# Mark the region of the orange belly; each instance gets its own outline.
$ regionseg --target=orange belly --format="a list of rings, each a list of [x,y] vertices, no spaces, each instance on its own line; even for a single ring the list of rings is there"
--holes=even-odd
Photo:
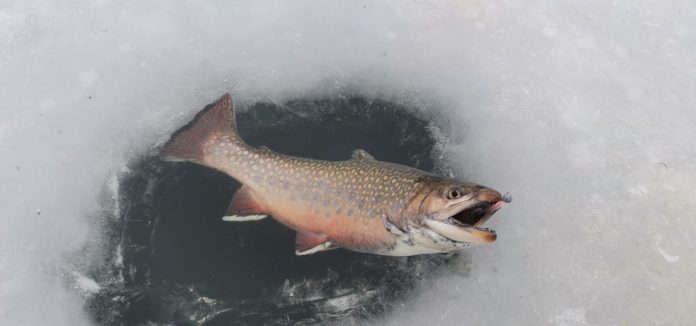
[[[292,200],[285,198],[268,204],[268,210],[277,221],[297,231],[303,231],[326,235],[334,243],[342,247],[359,250],[367,250],[389,246],[395,241],[393,235],[386,230],[380,216],[361,216],[355,215],[359,210],[346,205],[324,205],[324,203],[308,204],[304,201]]]

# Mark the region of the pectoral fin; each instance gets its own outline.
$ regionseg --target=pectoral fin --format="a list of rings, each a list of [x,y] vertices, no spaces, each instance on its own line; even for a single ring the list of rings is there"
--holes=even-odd
[[[384,225],[386,230],[395,235],[399,236],[403,236],[407,234],[407,233],[404,229],[400,227],[395,223],[391,221],[388,215],[382,213],[382,217]]]
[[[322,251],[330,250],[338,248],[331,243],[326,235],[319,234],[311,232],[302,231],[298,231],[295,242],[296,255],[307,255]]]
[[[411,237],[410,233],[409,233],[397,224],[391,221],[388,215],[382,213],[382,217],[385,228],[387,231],[396,236],[404,243],[410,246],[414,246],[414,243]]]
[[[269,217],[266,211],[263,207],[257,200],[250,188],[244,185],[234,194],[234,195],[223,218],[223,221],[235,222],[256,221]]]

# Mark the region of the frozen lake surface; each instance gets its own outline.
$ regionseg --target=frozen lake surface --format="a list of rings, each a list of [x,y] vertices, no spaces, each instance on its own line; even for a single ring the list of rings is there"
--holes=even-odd
[[[200,320],[217,311],[218,321],[234,320],[239,309],[224,313],[219,307],[241,307],[250,311],[270,302],[288,304],[270,319],[286,314],[288,323],[311,320],[325,310],[287,299],[305,269],[309,280],[324,280],[333,291],[320,293],[337,307],[352,307],[343,322],[364,318],[375,324],[684,325],[696,322],[696,217],[696,145],[696,4],[685,1],[460,1],[352,3],[296,2],[203,4],[196,3],[91,1],[10,1],[0,3],[0,246],[0,325],[89,325],[99,323]],[[459,176],[513,194],[514,201],[487,223],[498,231],[499,241],[452,256],[394,260],[335,251],[322,256],[294,258],[285,249],[259,242],[257,255],[240,250],[255,243],[229,226],[167,218],[157,200],[179,198],[180,211],[198,212],[192,200],[210,201],[200,212],[214,216],[217,204],[234,186],[233,181],[190,166],[168,167],[151,159],[156,147],[203,106],[225,92],[231,92],[249,120],[247,135],[259,143],[276,141],[293,153],[342,158],[344,148],[376,146],[372,154],[430,169],[441,167]],[[299,140],[312,132],[308,127],[293,133],[272,108],[322,126],[321,116],[349,131],[394,121],[422,121],[416,143],[399,143],[410,135],[398,133],[383,143],[366,130],[357,135],[335,135],[341,146],[316,143],[303,147]],[[217,258],[238,255],[280,265],[265,273],[263,263],[244,270],[264,273],[268,292],[255,292],[258,279],[222,275],[234,262]],[[279,244],[291,238],[287,231],[268,221],[248,228],[248,233],[267,230]],[[399,114],[391,120],[360,110],[376,100]],[[357,276],[374,267],[376,279],[356,281],[352,273],[330,274],[338,266],[360,267]],[[391,275],[398,275],[398,287],[378,287]],[[328,102],[311,118],[301,112]],[[288,283],[276,273],[292,270]],[[424,156],[420,159],[400,152],[407,149]],[[233,288],[250,301],[236,301]],[[209,244],[193,241],[209,234]],[[186,264],[177,264],[177,257],[189,257]],[[335,116],[348,115],[339,125]],[[364,296],[349,296],[359,288]],[[172,173],[181,173],[178,186]]]

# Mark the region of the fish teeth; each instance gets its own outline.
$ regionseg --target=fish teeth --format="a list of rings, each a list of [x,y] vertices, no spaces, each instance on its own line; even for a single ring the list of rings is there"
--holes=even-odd
[[[475,228],[481,231],[488,232],[495,234],[496,232],[495,230],[488,228],[477,228],[479,227]]]
[[[462,226],[470,226],[470,225],[463,223],[459,221],[454,218],[450,217],[443,221],[444,222],[451,225]]]

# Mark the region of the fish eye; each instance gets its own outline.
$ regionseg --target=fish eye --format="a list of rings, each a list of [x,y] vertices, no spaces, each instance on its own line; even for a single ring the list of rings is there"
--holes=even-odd
[[[448,196],[449,199],[456,199],[460,198],[463,194],[462,194],[461,190],[457,189],[453,189],[449,191]]]

